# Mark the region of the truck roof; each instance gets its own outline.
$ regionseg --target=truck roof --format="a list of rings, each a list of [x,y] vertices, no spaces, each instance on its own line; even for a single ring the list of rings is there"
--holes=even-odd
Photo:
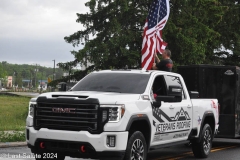
[[[161,72],[162,74],[179,75],[178,73],[170,72],[156,70],[152,70],[136,69],[116,69],[112,70],[105,70],[95,71],[92,73],[99,73],[97,72],[102,73],[120,73],[118,72],[127,73],[131,73],[144,74],[148,74],[157,73]]]

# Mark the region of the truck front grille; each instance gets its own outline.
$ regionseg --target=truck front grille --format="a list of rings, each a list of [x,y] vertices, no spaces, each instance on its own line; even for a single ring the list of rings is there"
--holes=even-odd
[[[35,129],[45,128],[52,129],[79,131],[84,130],[92,132],[97,131],[99,126],[99,119],[101,118],[100,113],[99,104],[84,103],[82,104],[75,101],[71,103],[67,103],[60,100],[56,101],[57,100],[47,102],[45,101],[42,102],[39,100],[35,109],[34,124]]]

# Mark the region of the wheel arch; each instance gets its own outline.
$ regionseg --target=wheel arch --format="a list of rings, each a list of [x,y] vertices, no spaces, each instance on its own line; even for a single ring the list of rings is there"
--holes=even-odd
[[[215,127],[215,120],[213,112],[206,111],[208,112],[205,112],[203,116],[201,125],[200,129],[202,130],[202,129],[207,122],[209,124],[211,128],[213,133],[214,133]]]
[[[214,136],[215,124],[215,120],[213,112],[206,111],[203,116],[202,119],[201,125],[200,127],[200,131],[198,135],[199,135],[197,139],[197,143],[198,142],[201,140],[200,136],[201,138],[200,134],[202,133],[203,127],[206,125],[204,124],[209,124],[212,130],[212,136]]]
[[[130,131],[129,132],[128,140],[130,136],[131,136],[132,132],[137,131],[141,131],[144,136],[144,137],[146,141],[147,146],[148,150],[150,148],[151,134],[151,126],[148,116],[144,114],[141,114],[141,116],[139,115],[135,115],[131,116],[127,125],[126,130],[126,131]]]

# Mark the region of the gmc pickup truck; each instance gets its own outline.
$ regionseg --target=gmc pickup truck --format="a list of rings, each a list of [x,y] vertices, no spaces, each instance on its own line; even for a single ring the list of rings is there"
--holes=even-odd
[[[29,104],[29,112],[26,122],[26,139],[28,146],[36,156],[35,159],[63,159],[67,156],[78,158],[108,159],[113,160],[117,159],[132,160],[147,160],[147,153],[151,150],[183,143],[184,144],[191,142],[192,150],[195,157],[206,158],[210,152],[214,135],[217,133],[219,120],[219,111],[217,99],[198,99],[198,92],[188,91],[181,75],[175,73],[159,71],[129,70],[104,70],[102,71],[95,71],[87,75],[68,91],[64,92],[53,92],[41,94],[36,98],[32,98]]]

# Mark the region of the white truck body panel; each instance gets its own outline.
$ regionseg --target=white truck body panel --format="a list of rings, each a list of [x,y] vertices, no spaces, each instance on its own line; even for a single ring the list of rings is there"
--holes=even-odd
[[[74,102],[79,100],[83,101],[93,99],[98,99],[100,109],[104,105],[120,105],[124,106],[124,114],[118,122],[108,122],[104,124],[102,132],[98,134],[92,134],[86,130],[76,131],[55,129],[41,128],[38,130],[34,128],[34,116],[28,115],[26,122],[26,128],[29,133],[29,138],[27,139],[27,143],[34,148],[35,142],[39,139],[58,140],[76,142],[81,141],[90,143],[94,148],[96,152],[111,151],[125,151],[127,147],[129,132],[129,126],[131,126],[132,117],[137,117],[142,118],[144,115],[149,122],[150,132],[150,138],[149,147],[158,146],[164,144],[168,144],[179,141],[188,140],[194,129],[197,133],[191,137],[198,138],[201,131],[202,124],[206,114],[211,113],[214,117],[214,122],[215,124],[213,133],[216,133],[218,128],[218,101],[215,99],[191,99],[183,79],[180,74],[158,71],[152,71],[148,72],[140,71],[101,71],[99,72],[94,72],[95,74],[108,73],[140,74],[149,75],[149,80],[143,93],[124,93],[95,91],[79,91],[57,92],[45,93],[40,95],[39,97],[44,97],[48,100],[55,101],[57,102],[59,98],[69,100],[70,97]],[[174,83],[176,79],[182,88],[182,102],[166,102],[162,101],[160,107],[153,106],[155,100],[152,96],[152,89],[154,89],[154,83],[159,77],[164,79],[165,77],[166,85],[170,86],[170,85],[166,78],[171,78]],[[110,147],[106,145],[107,137],[109,135],[114,135],[116,138],[116,147]],[[31,100],[34,101],[38,100],[40,98],[36,98]],[[73,87],[77,86],[81,81]]]

